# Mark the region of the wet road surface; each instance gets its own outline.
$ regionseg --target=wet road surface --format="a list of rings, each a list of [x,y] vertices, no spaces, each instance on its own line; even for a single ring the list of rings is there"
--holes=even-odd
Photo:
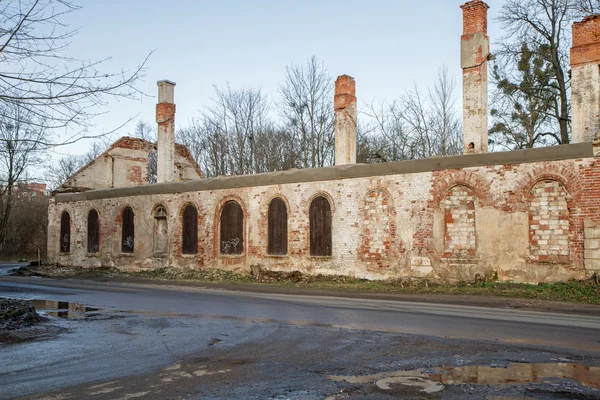
[[[15,263],[7,262],[0,262],[0,276],[4,275],[8,275],[12,270],[17,269],[23,266],[29,265],[29,263],[28,262],[24,263],[19,263],[13,262]]]
[[[40,398],[42,393],[56,392],[65,398],[95,397],[102,398],[280,398],[308,399],[335,398],[477,398],[509,397],[528,390],[530,398],[568,398],[567,393],[582,399],[600,397],[600,315],[580,315],[478,307],[365,299],[239,292],[180,286],[13,277],[0,277],[0,297],[52,300],[38,305],[51,319],[52,329],[42,332],[44,340],[0,344],[0,398],[26,396]],[[427,369],[440,367],[457,369],[469,365],[469,382],[461,382],[454,376]],[[519,381],[496,372],[507,370],[522,376],[527,370],[533,378]],[[497,378],[482,385],[473,376],[473,368],[479,374]],[[368,376],[354,383],[352,376]],[[431,394],[426,387],[441,388]],[[548,372],[539,382],[540,370]],[[503,385],[500,381],[512,381],[512,385]]]

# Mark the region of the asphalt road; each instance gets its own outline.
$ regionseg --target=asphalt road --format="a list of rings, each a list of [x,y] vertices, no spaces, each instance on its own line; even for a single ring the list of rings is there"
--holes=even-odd
[[[511,362],[554,364],[564,361],[584,360],[587,368],[600,365],[600,315],[580,315],[441,304],[333,297],[241,292],[172,285],[46,279],[2,276],[0,280],[0,297],[53,300],[84,304],[101,310],[68,319],[53,318],[50,330],[42,332],[44,340],[0,345],[0,398],[32,395],[38,399],[41,393],[58,392],[74,398],[91,395],[109,398],[124,396],[183,398],[326,398],[381,398],[401,394],[407,398],[421,398],[424,392],[389,392],[373,386],[374,378],[358,386],[327,379],[327,375],[351,375],[367,372],[387,373],[391,371],[454,365],[508,366]],[[473,385],[451,385],[444,389],[442,398],[485,398],[496,394],[509,395],[515,385],[467,388]],[[581,399],[600,395],[594,385],[573,386],[567,379],[558,390],[567,387]],[[531,398],[557,398],[544,388]],[[548,383],[529,383],[536,391]],[[151,387],[155,381],[165,382],[163,387]],[[600,381],[600,370],[589,379]],[[278,377],[279,385],[273,385],[272,377]]]

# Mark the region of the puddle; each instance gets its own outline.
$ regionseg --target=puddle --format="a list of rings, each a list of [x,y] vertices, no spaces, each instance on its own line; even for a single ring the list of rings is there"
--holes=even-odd
[[[504,367],[476,366],[452,367],[446,367],[431,369],[422,369],[410,371],[396,371],[370,375],[346,376],[325,376],[328,380],[360,384],[372,383],[382,390],[391,390],[396,385],[416,387],[422,392],[433,393],[443,390],[444,385],[470,384],[475,385],[517,385],[531,383],[544,383],[551,379],[569,379],[591,388],[600,389],[600,367],[593,367],[571,363],[527,364],[521,363],[514,363]]]
[[[99,308],[89,307],[80,303],[46,300],[28,300],[35,308],[39,312],[44,315],[60,318],[71,319],[75,319],[89,317],[95,315],[88,313],[100,310]]]

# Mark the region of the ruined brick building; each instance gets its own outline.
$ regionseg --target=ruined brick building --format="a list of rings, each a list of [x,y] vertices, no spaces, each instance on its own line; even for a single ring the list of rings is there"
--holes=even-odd
[[[158,82],[158,184],[147,184],[146,167],[150,143],[124,137],[93,162],[71,177],[53,197],[49,208],[48,253],[52,263],[82,266],[111,266],[131,270],[161,267],[247,269],[254,263],[271,270],[297,270],[310,273],[345,274],[368,278],[411,277],[456,281],[497,273],[500,279],[527,282],[562,280],[590,276],[600,270],[600,117],[600,16],[589,17],[573,26],[572,73],[573,145],[487,154],[487,75],[490,42],[487,36],[487,5],[479,0],[463,4],[464,31],[461,40],[461,65],[463,70],[464,132],[465,155],[367,165],[356,163],[356,102],[354,78],[344,75],[337,78],[335,94],[335,167],[202,179],[199,169],[184,148],[174,143],[174,82]]]

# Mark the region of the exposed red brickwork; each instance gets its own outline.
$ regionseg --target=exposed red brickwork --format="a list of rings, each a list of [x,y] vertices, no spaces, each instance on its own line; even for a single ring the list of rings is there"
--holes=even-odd
[[[443,171],[437,171],[433,172],[433,183],[431,193],[431,199],[429,206],[433,209],[443,202],[451,188],[458,185],[465,186],[474,192],[476,200],[483,206],[490,206],[495,205],[491,192],[490,186],[488,181],[484,179],[480,173],[463,170],[445,170]]]
[[[497,270],[500,278],[524,281],[569,279],[583,276],[583,220],[600,223],[600,166],[594,157],[580,159],[483,166],[399,175],[344,179],[327,182],[299,182],[277,185],[125,197],[61,203],[50,210],[50,217],[58,229],[61,211],[67,210],[72,216],[72,253],[58,255],[63,263],[94,266],[106,262],[124,269],[134,259],[141,263],[152,263],[152,206],[161,202],[168,206],[169,258],[170,265],[190,268],[207,267],[238,269],[257,263],[268,269],[283,270],[298,269],[305,272],[353,274],[378,278],[408,276],[430,268],[434,277],[449,278],[472,279],[475,266]],[[534,198],[547,195],[535,192],[548,181],[563,188],[568,217],[568,256],[560,253],[565,229],[547,229],[539,223],[536,229],[530,207],[538,207],[539,221],[544,215]],[[315,196],[325,196],[332,204],[333,257],[318,259],[309,257],[309,207]],[[220,209],[228,200],[236,200],[244,209],[244,256],[219,256],[218,251]],[[282,197],[288,206],[288,255],[279,259],[266,257],[268,204],[273,197]],[[198,207],[198,253],[197,257],[181,254],[182,221],[179,213],[191,201]],[[122,209],[128,205],[135,209],[136,253],[128,258],[118,254]],[[88,256],[86,250],[86,215],[94,207],[100,211],[100,255]],[[472,259],[472,267],[457,266],[446,259]],[[477,222],[476,255],[472,251],[472,229],[467,230]],[[473,208],[477,214],[472,223],[467,216]],[[458,224],[458,229],[448,229],[447,223]],[[547,256],[539,251],[559,251]],[[465,205],[459,197],[468,193]],[[548,215],[551,220],[551,205],[548,200]],[[59,241],[54,236],[51,243],[58,245]],[[387,202],[389,215],[383,211]]]
[[[136,150],[151,151],[155,146],[154,144],[145,140],[137,138],[129,137],[126,136],[121,138],[114,143],[109,148],[104,154],[108,154],[110,150],[118,148]]]
[[[160,103],[156,105],[156,123],[161,124],[166,123],[173,120],[175,115],[176,108],[175,104],[169,103]]]
[[[445,257],[471,257],[476,255],[476,236],[475,213],[475,196],[471,189],[463,185],[458,185],[451,188],[444,201],[445,250]]]
[[[127,179],[131,182],[133,182],[139,184],[144,184],[143,180],[142,171],[141,167],[136,165],[137,166],[132,166],[128,169],[127,174]]]
[[[487,35],[487,14],[489,7],[486,3],[480,0],[474,0],[468,2],[461,6],[463,13],[463,40],[465,35],[471,35],[477,32],[481,32]]]
[[[338,77],[335,83],[334,110],[346,108],[357,101],[356,97],[355,82],[354,78],[347,75],[343,75]]]
[[[585,176],[585,172],[574,168],[572,164],[561,164],[549,162],[540,162],[533,166],[527,173],[520,176],[515,186],[516,191],[509,193],[515,196],[507,200],[510,202],[511,207],[505,209],[513,211],[522,211],[526,209],[522,200],[528,198],[532,189],[538,182],[546,180],[555,180],[561,183],[565,187],[573,202],[578,203],[580,202],[584,189],[584,185],[581,178],[582,174]],[[594,172],[587,172],[593,174],[597,180],[598,174],[594,169]]]
[[[600,15],[594,15],[586,18],[580,22],[574,22],[572,30],[571,66],[600,61]]]
[[[194,169],[198,174],[203,179],[204,175],[200,169],[200,168],[196,161],[192,156],[188,148],[184,145],[176,143],[175,146],[175,153],[179,155],[181,157],[187,160]]]
[[[570,240],[569,211],[567,201],[568,195],[564,187],[557,181],[546,180],[539,182],[532,188],[530,197],[529,208],[530,250],[531,260],[543,262],[569,262],[570,248],[569,244]]]
[[[362,261],[374,263],[381,267],[386,267],[390,266],[382,262],[388,260],[392,254],[396,235],[395,213],[390,194],[385,189],[376,189],[368,193],[365,199],[363,211],[362,243],[359,250],[359,256]]]

